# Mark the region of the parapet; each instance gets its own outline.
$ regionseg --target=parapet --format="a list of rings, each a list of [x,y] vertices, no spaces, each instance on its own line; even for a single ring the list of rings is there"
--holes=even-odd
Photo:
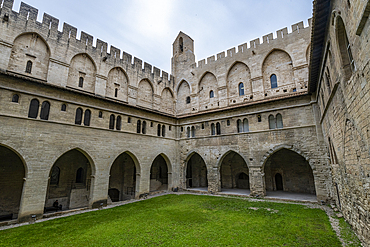
[[[207,60],[203,59],[197,62],[195,68],[198,67],[200,68],[208,64],[223,60],[223,59],[235,56],[235,55],[252,51],[253,53],[258,51],[259,47],[267,44],[271,44],[278,40],[285,39],[299,35],[300,32],[308,30],[311,28],[311,17],[308,21],[308,26],[304,27],[303,21],[291,25],[292,32],[290,33],[288,32],[288,28],[286,27],[276,31],[276,37],[275,39],[272,32],[262,37],[262,44],[259,37],[255,39],[250,41],[249,44],[245,43],[237,46],[238,49],[235,47],[227,50],[225,56],[225,51],[218,53],[215,57],[215,55],[208,57]]]
[[[9,22],[15,25],[24,25],[32,22],[34,27],[39,28],[41,33],[46,30],[48,34],[48,37],[55,37],[59,40],[65,41],[69,44],[72,43],[81,49],[81,53],[88,51],[90,51],[104,58],[104,61],[108,62],[112,59],[112,63],[125,65],[130,64],[132,68],[149,74],[161,82],[173,83],[169,77],[167,72],[161,70],[155,67],[153,71],[153,66],[131,55],[113,46],[111,46],[108,54],[108,44],[100,39],[96,39],[96,47],[93,46],[94,37],[86,32],[81,31],[80,39],[77,39],[77,28],[67,23],[63,23],[62,31],[58,31],[59,19],[56,18],[46,13],[43,14],[43,18],[41,23],[37,21],[38,9],[31,6],[23,2],[21,2],[19,13],[12,10],[14,4],[14,0],[0,0],[0,4],[2,1],[2,6],[0,9],[0,16],[2,20],[5,15],[9,17]]]

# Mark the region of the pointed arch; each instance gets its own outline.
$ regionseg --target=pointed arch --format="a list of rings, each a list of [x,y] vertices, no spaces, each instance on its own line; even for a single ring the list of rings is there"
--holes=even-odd
[[[150,191],[152,191],[167,190],[171,188],[172,184],[172,166],[168,156],[163,153],[160,153],[153,159],[152,164],[150,170]]]
[[[218,97],[218,86],[216,76],[212,73],[208,71],[202,75],[198,85],[199,91],[198,89],[199,108],[200,110],[204,110],[217,107]],[[213,96],[215,97],[210,98],[210,92],[213,91]]]
[[[22,74],[38,78],[39,79],[46,80],[47,78],[49,64],[49,60],[51,55],[51,51],[49,46],[45,39],[39,34],[35,32],[26,32],[17,36],[14,40],[8,66],[8,70],[16,72]],[[32,63],[32,68],[27,70],[26,65],[30,66]]]
[[[184,188],[204,187],[208,187],[208,171],[206,163],[204,159],[198,152],[192,151],[191,152],[185,160],[184,171]]]
[[[152,108],[153,106],[154,91],[154,87],[152,83],[149,79],[145,78],[140,81],[138,85],[137,104],[137,105],[142,106],[149,108]]]
[[[277,79],[276,84],[277,87],[286,86],[294,83],[293,65],[293,61],[290,55],[286,51],[279,49],[272,49],[266,56],[262,64],[263,83],[265,90],[270,90],[274,87],[272,87],[271,78],[274,74]]]
[[[161,105],[162,111],[166,112],[167,113],[174,114],[174,95],[172,91],[169,87],[167,87],[163,89],[161,95]]]
[[[176,110],[177,114],[189,113],[190,112],[189,105],[191,103],[190,100],[189,101],[191,92],[191,87],[189,83],[185,80],[182,80],[179,84],[177,88]]]
[[[109,72],[107,77],[108,77],[107,83],[106,85],[105,96],[113,98],[124,101],[127,101],[128,96],[128,92],[129,78],[127,74],[123,68],[119,67],[113,67]]]
[[[67,83],[68,86],[76,88],[79,88],[79,83],[82,77],[83,84],[82,82],[82,90],[92,93],[95,93],[96,71],[96,65],[93,59],[86,53],[81,53],[74,55],[70,62]]]
[[[339,52],[341,57],[342,67],[343,73],[344,71],[345,80],[349,80],[353,72],[356,71],[356,67],[354,59],[352,53],[346,29],[342,17],[338,15],[336,19],[336,35],[338,46]]]
[[[247,95],[252,93],[251,78],[251,73],[249,67],[244,63],[240,61],[237,61],[232,64],[228,70],[227,75],[227,89],[228,97],[231,98],[237,98],[240,96]],[[242,85],[242,88],[239,86]]]

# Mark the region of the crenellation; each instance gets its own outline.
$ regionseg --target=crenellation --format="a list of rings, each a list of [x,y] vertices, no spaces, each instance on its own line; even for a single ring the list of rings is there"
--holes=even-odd
[[[96,49],[101,55],[102,56],[106,56],[107,54],[107,49],[108,45],[107,42],[105,42],[99,39],[97,39],[96,45]]]
[[[133,62],[132,67],[136,69],[137,71],[141,71],[142,69],[142,60],[138,58],[134,57],[134,64]]]
[[[77,35],[77,28],[76,28],[72,26],[67,23],[64,22],[63,25],[63,29],[62,31],[63,35],[67,40],[76,39]]]
[[[162,70],[162,81],[164,82],[168,82],[168,80],[169,74],[166,72]]]
[[[93,41],[93,36],[84,32],[85,31],[81,31],[81,33],[80,42],[87,47],[90,47],[88,48],[92,47]]]
[[[152,65],[151,65],[146,62],[144,62],[144,67],[143,71],[144,73],[148,73],[148,74],[152,73]]]
[[[206,63],[206,61],[207,60],[203,59],[199,61],[198,62],[198,68],[202,68]]]
[[[153,73],[155,78],[159,78],[161,73],[161,70],[158,68],[154,66],[153,69]]]
[[[122,52],[122,59],[124,63],[130,64],[134,63],[132,61],[132,55],[123,51]]]
[[[227,50],[227,57],[233,57],[236,52],[236,48],[234,47],[232,48]]]
[[[20,8],[19,12],[20,16],[26,17],[26,20],[32,20],[36,21],[37,19],[38,13],[38,9],[35,8],[23,2],[21,2]]]
[[[300,30],[304,29],[304,25],[302,20],[301,22],[299,22],[295,24],[294,24],[290,27],[292,27],[292,33],[296,32],[297,30],[299,34]]]
[[[254,49],[257,48],[258,45],[260,45],[260,38],[256,38],[258,39],[251,40],[250,43],[250,48]]]
[[[59,19],[56,18],[46,13],[43,14],[43,19],[42,21],[43,25],[47,27],[51,32],[56,32],[58,31]]]
[[[277,38],[277,39],[284,38],[288,35],[288,28],[286,27],[282,29],[281,29],[277,31],[276,30]]]
[[[110,56],[111,58],[116,60],[116,61],[121,59],[121,53],[120,49],[117,48],[111,45],[110,48]]]
[[[15,0],[3,0],[3,4],[2,9],[6,9],[10,12],[11,12],[13,7],[14,1]]]
[[[273,33],[268,33],[270,34],[265,35],[261,38],[263,38],[263,44],[267,44],[271,42],[273,39]]]
[[[207,58],[207,64],[211,64],[210,63],[215,61],[215,56],[214,55]]]
[[[225,58],[225,52],[224,51],[217,54],[217,60],[219,60],[223,58]]]
[[[247,51],[248,47],[248,45],[249,44],[245,43],[238,46],[238,53],[245,53],[243,52]]]

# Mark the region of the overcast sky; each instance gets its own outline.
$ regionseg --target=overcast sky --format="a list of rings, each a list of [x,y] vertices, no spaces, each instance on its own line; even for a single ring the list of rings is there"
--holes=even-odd
[[[109,0],[105,1],[85,0],[27,0],[26,3],[39,9],[38,21],[42,21],[42,14],[45,12],[59,19],[59,30],[61,30],[64,22],[70,24],[78,29],[78,38],[81,30],[94,36],[94,46],[98,38],[124,51],[170,73],[172,50],[172,44],[180,30],[189,35],[194,41],[194,48],[197,61],[239,45],[272,32],[276,36],[275,31],[285,27],[291,32],[291,24],[303,21],[305,26],[309,25],[307,20],[312,16],[312,0],[165,0]],[[15,0],[13,9],[18,12],[21,0]]]

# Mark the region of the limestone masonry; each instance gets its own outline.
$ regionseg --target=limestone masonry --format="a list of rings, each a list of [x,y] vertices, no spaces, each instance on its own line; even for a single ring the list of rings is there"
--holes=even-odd
[[[95,207],[164,190],[203,190],[213,193],[234,189],[244,190],[247,195],[263,197],[274,191],[313,194],[320,203],[335,203],[366,246],[370,246],[370,124],[369,120],[370,90],[370,20],[370,1],[351,0],[314,0],[313,17],[306,28],[302,22],[292,25],[292,33],[285,28],[234,48],[195,62],[194,40],[182,31],[174,40],[171,75],[113,46],[108,51],[108,44],[98,39],[94,48],[92,35],[81,32],[80,39],[76,39],[77,29],[64,22],[62,31],[58,30],[59,20],[45,13],[41,24],[37,20],[38,9],[21,2],[19,13],[13,11],[13,0],[3,0],[0,16],[0,220],[27,221],[34,215],[41,218],[45,212],[55,210],[52,205],[57,199],[64,209]]]

